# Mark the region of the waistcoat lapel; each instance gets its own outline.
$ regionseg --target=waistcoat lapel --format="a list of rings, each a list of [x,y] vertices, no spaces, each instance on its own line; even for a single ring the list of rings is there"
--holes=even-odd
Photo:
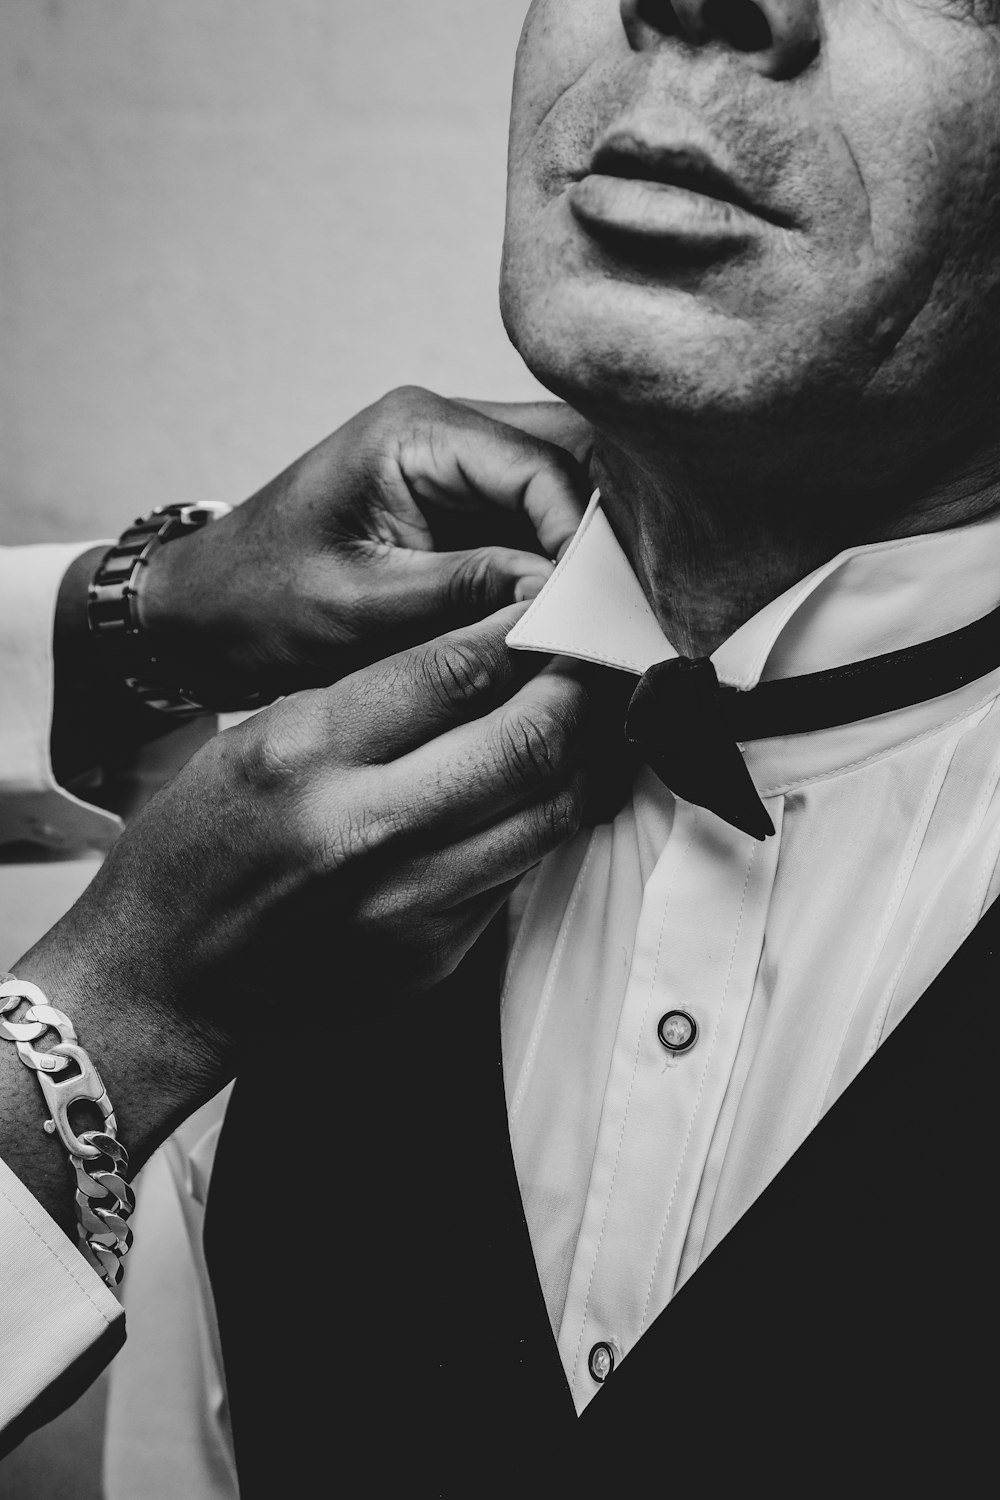
[[[573,1436],[571,1459],[595,1479],[610,1459],[650,1441],[669,1444],[671,1477],[707,1484],[756,1480],[772,1495],[845,1493],[880,1482],[897,1494],[974,1494],[993,1465],[993,1402],[979,1360],[992,1360],[996,1334],[996,1181],[1000,907],[998,902],[763,1194],[675,1297],[584,1413]]]
[[[315,1491],[315,1474],[364,1476],[349,1493],[476,1495],[511,1443],[535,1445],[576,1420],[539,1286],[509,1146],[499,1044],[498,996],[505,946],[499,923],[437,992],[392,1007],[346,1032],[330,1027],[328,1061],[285,1073],[277,1105],[273,1059],[251,1061],[241,1070],[219,1144],[206,1219],[206,1249],[220,1325],[243,1499]],[[344,995],[365,996],[365,979],[340,975],[337,982]]]

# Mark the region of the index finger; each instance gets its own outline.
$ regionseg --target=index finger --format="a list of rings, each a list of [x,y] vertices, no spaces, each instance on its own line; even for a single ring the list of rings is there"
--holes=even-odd
[[[396,760],[386,773],[398,807],[407,809],[407,827],[440,836],[466,833],[531,803],[565,785],[582,763],[591,697],[576,663],[561,659],[542,668],[511,697],[482,718],[452,728]]]
[[[560,559],[577,529],[591,489],[585,478],[593,444],[592,430],[584,418],[561,402],[501,403],[461,398],[456,402],[483,417],[501,434],[505,428],[533,441],[530,447],[523,445],[513,466],[517,483],[493,490],[497,503],[522,510],[530,522],[547,557]],[[567,486],[563,476],[550,460],[555,449],[571,456],[574,485]]]
[[[545,555],[556,558],[576,532],[590,492],[586,474],[569,449],[512,424],[484,414],[471,402],[439,401],[422,413],[423,420],[411,429],[404,426],[392,435],[394,460],[409,496],[422,510],[426,505],[445,513],[452,512],[465,523],[475,514],[478,534],[474,542],[468,534],[461,547],[500,541],[496,519],[485,529],[482,520],[500,511],[529,524],[523,530],[533,533]]]
[[[545,442],[564,448],[582,465],[586,466],[591,456],[593,445],[593,430],[585,418],[563,402],[553,401],[519,402],[499,402],[459,397],[456,402],[496,422],[511,426]]]
[[[390,762],[448,730],[492,711],[539,669],[539,658],[506,648],[506,636],[528,606],[516,603],[481,621],[402,652],[341,680],[326,692],[330,712],[340,727],[347,723],[355,725],[355,749],[371,763]]]

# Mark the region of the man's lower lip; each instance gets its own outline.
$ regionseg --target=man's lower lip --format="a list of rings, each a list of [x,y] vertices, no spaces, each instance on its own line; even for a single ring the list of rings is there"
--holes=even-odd
[[[681,187],[646,180],[591,174],[572,183],[567,193],[571,211],[584,227],[596,233],[656,242],[661,241],[703,250],[743,244],[762,233],[762,221],[749,212],[727,202]]]

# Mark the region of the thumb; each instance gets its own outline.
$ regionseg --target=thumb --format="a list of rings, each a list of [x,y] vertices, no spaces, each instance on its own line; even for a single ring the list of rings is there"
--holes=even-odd
[[[485,547],[461,551],[441,552],[395,551],[383,562],[379,582],[387,602],[391,601],[394,627],[401,630],[415,629],[424,638],[479,619],[513,603],[535,598],[551,575],[554,565],[538,554],[499,547]]]

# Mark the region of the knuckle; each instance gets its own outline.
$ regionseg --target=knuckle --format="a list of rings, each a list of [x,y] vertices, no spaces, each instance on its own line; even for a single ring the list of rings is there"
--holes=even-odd
[[[437,399],[430,391],[423,387],[413,384],[404,384],[390,390],[379,400],[377,407],[379,416],[389,428],[395,431],[401,427],[410,426],[424,418],[435,404]]]
[[[512,783],[533,782],[546,779],[553,774],[558,748],[544,714],[522,712],[504,722],[500,747],[503,764]]]
[[[240,749],[239,769],[243,798],[258,827],[269,826],[288,857],[293,857],[301,872],[310,877],[327,877],[385,848],[398,832],[398,817],[384,796],[379,795],[378,768],[353,765],[342,749],[330,720],[328,695],[319,689],[298,693],[239,728],[248,732]]]
[[[527,864],[533,865],[574,836],[580,827],[582,815],[582,799],[575,786],[570,785],[535,805],[530,811],[525,826],[522,848],[522,857]]]
[[[420,681],[432,698],[448,711],[460,709],[488,691],[494,681],[497,665],[496,657],[483,643],[466,639],[452,639],[435,642],[417,656]]]
[[[303,808],[299,823],[305,834],[308,868],[313,875],[322,878],[333,877],[349,867],[353,870],[360,863],[378,854],[390,842],[396,830],[393,822],[382,809],[362,802],[352,806],[338,806],[331,817],[329,808],[317,809]]]
[[[448,601],[452,608],[460,609],[491,597],[497,580],[496,558],[488,548],[481,548],[467,554],[456,565],[449,580],[448,591]]]
[[[292,707],[286,701],[273,711],[267,710],[242,727],[247,731],[243,737],[241,767],[244,780],[255,793],[262,796],[279,795],[298,786],[305,768],[312,759],[317,705],[310,701],[317,696],[311,693],[303,693],[296,696]]]
[[[404,383],[391,389],[383,397],[380,404],[387,407],[408,410],[415,405],[432,403],[436,398],[428,389],[416,383]]]
[[[570,756],[577,737],[578,726],[575,715],[567,703],[525,704],[505,715],[501,721],[500,750],[502,762],[515,782],[547,780],[562,773]]]
[[[542,805],[542,840],[545,848],[556,847],[574,835],[580,827],[583,807],[583,795],[579,784],[575,781]]]

